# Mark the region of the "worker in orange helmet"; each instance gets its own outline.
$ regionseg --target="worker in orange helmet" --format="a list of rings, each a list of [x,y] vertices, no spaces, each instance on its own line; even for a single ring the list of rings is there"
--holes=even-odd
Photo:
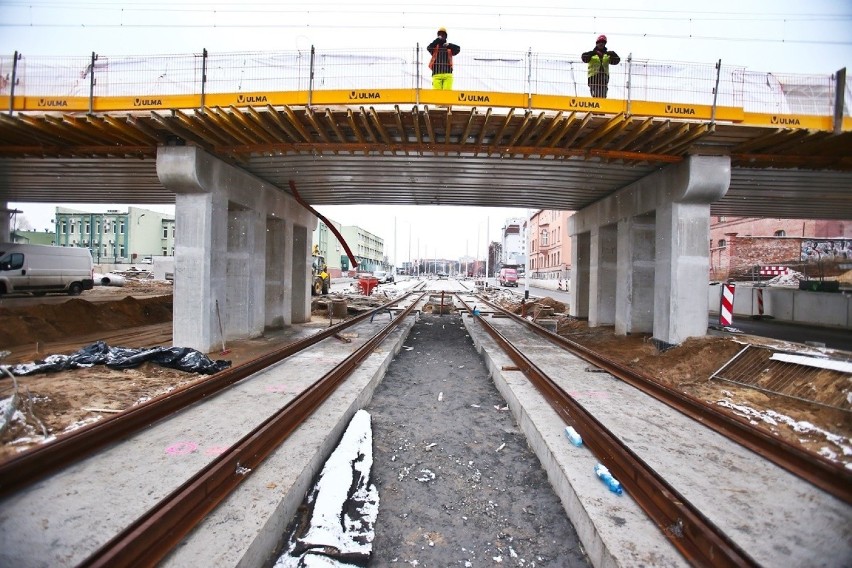
[[[595,48],[593,50],[583,53],[581,57],[582,61],[588,64],[588,83],[592,97],[599,98],[607,98],[609,76],[609,65],[616,65],[620,63],[620,58],[616,52],[608,50],[606,46],[607,38],[604,34],[597,37]]]
[[[458,45],[446,42],[448,36],[446,28],[440,27],[437,33],[437,38],[427,46],[427,50],[432,56],[428,66],[432,71],[432,78],[433,88],[439,90],[451,90],[453,85],[453,56],[459,54],[460,48]]]

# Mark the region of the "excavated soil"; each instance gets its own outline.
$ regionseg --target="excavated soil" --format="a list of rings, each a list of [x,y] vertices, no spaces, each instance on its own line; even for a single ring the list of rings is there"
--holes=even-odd
[[[558,323],[558,332],[577,344],[605,353],[612,361],[635,369],[695,398],[715,403],[726,400],[739,408],[725,410],[743,415],[745,407],[753,423],[788,441],[852,467],[852,419],[849,410],[836,410],[784,396],[778,396],[708,378],[741,350],[745,342],[763,342],[750,336],[737,338],[707,337],[692,339],[661,353],[647,335],[615,336],[612,328],[589,328],[586,323],[560,314],[566,312],[564,305],[548,297],[537,304],[552,308]],[[146,347],[171,344],[172,289],[169,283],[130,282],[123,288],[98,287],[75,298],[44,303],[34,299],[14,303],[4,300],[0,307],[0,351],[12,351],[0,360],[5,364],[32,361],[51,353],[70,353],[99,339],[116,347],[115,338],[125,347]],[[134,369],[115,370],[99,367],[16,378],[21,415],[0,433],[0,461],[43,441],[44,432],[53,437],[204,377],[147,363]],[[272,337],[229,343],[227,355],[216,351],[207,355],[213,359],[226,359],[237,365],[281,345]],[[13,380],[4,374],[0,381],[0,400],[10,397],[14,388]],[[325,308],[319,307],[315,315],[318,326],[327,325]],[[128,337],[138,337],[141,345],[127,344]],[[506,306],[520,314],[521,304],[510,304]],[[834,388],[838,385],[819,385],[819,389]]]

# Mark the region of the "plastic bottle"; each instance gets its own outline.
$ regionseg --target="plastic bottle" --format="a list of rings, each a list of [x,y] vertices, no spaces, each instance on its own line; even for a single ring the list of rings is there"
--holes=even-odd
[[[599,463],[594,468],[596,475],[606,484],[610,491],[620,496],[623,492],[622,486],[619,481],[614,478],[606,467]]]
[[[583,442],[582,438],[576,430],[571,426],[567,426],[565,429],[565,433],[566,437],[570,440],[572,444],[578,447],[582,446]]]

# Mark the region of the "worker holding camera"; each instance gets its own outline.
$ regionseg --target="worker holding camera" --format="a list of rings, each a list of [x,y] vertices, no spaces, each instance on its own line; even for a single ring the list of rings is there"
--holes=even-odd
[[[433,88],[437,90],[451,90],[453,85],[453,56],[458,55],[460,51],[460,46],[447,42],[447,32],[446,28],[442,27],[438,31],[437,38],[427,46],[427,50],[432,56],[428,66],[432,71],[432,78]]]

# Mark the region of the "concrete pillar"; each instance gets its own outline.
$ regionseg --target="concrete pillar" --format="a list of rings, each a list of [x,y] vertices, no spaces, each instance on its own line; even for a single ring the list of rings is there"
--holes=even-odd
[[[730,158],[726,156],[691,156],[684,161],[657,171],[576,213],[569,219],[569,235],[580,236],[613,224],[619,226],[616,278],[616,331],[622,333],[648,330],[647,314],[653,313],[652,335],[657,342],[670,345],[677,344],[689,337],[705,335],[707,323],[707,297],[702,292],[706,287],[709,275],[709,205],[723,196],[730,185]],[[599,284],[595,293],[589,288],[574,291],[571,308],[582,306],[582,296],[598,293],[597,303],[603,305]],[[638,224],[630,218],[652,215],[655,237],[652,250],[647,243],[650,226],[645,218]],[[654,255],[654,295],[648,294],[648,263],[650,254]]]
[[[572,271],[571,293],[569,303],[571,316],[579,318],[589,318],[590,258],[591,238],[589,233],[575,234],[571,244],[573,264]]]
[[[655,253],[654,241],[655,237],[655,215],[649,214],[620,220],[618,224],[618,244],[616,277],[615,328],[616,334],[623,335],[634,333],[651,333],[653,329],[653,320]]]
[[[0,242],[11,242],[11,216],[13,211],[8,208],[8,202],[0,201]]]
[[[709,277],[709,252],[710,204],[668,203],[656,210],[656,255],[653,338],[668,345],[678,344],[692,336],[702,336],[706,334],[709,308],[707,289]]]
[[[589,304],[589,327],[608,325],[612,325],[615,321],[616,301],[617,237],[617,225],[606,225],[592,229],[590,236]]]
[[[309,275],[302,264],[298,273],[293,272],[293,247],[287,246],[288,228],[297,223],[305,227],[314,227],[317,219],[283,191],[195,147],[160,147],[157,158],[157,173],[163,185],[176,194],[175,276],[173,341],[176,346],[191,347],[206,353],[221,349],[220,318],[226,340],[260,336],[266,326],[305,321],[305,314],[309,314],[309,297],[292,293],[294,287],[287,280],[307,285]],[[310,255],[308,242],[301,242],[300,258]],[[270,239],[278,240],[270,250]]]

